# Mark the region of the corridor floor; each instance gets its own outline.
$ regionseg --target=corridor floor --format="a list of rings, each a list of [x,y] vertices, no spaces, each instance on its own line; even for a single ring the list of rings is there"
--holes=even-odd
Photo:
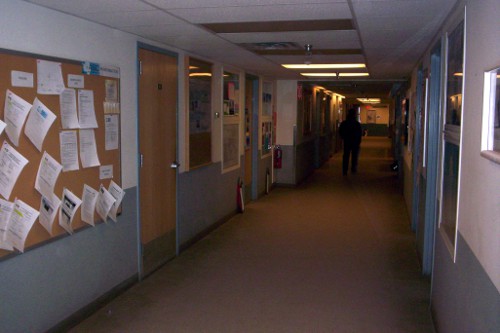
[[[341,172],[341,155],[337,154],[298,188],[277,188],[261,199],[248,205],[244,214],[239,214],[146,279],[130,289],[73,329],[72,332],[284,332],[385,333],[434,333],[429,312],[429,281],[421,276],[415,249],[415,235],[410,231],[408,217],[397,177],[390,169],[389,140],[368,138],[362,144],[358,174],[342,177]]]

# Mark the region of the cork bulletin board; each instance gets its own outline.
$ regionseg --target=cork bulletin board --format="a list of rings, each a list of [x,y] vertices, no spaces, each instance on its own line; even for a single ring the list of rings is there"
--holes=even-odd
[[[60,173],[53,189],[53,194],[61,199],[64,187],[81,199],[85,184],[98,191],[101,185],[107,189],[111,181],[121,186],[120,152],[119,141],[120,118],[119,99],[119,68],[111,66],[102,66],[98,64],[23,53],[0,49],[0,119],[4,120],[4,106],[8,90],[32,105],[36,98],[55,114],[56,118],[50,127],[39,150],[22,129],[17,146],[11,140],[4,130],[0,136],[0,145],[6,142],[28,160],[15,183],[9,198],[0,198],[12,202],[17,198],[36,210],[40,210],[42,196],[35,186],[41,160],[45,152],[61,164],[60,132],[74,130],[79,144],[81,139],[80,133],[83,129],[72,129],[62,128],[60,96],[57,92],[53,94],[41,94],[37,88],[38,74],[37,62],[41,60],[60,65],[64,87],[74,89],[76,96],[80,90],[92,91],[96,125],[93,129],[95,136],[95,145],[100,166],[84,167],[80,154],[77,169]],[[25,251],[69,233],[59,225],[59,214],[57,214],[53,223],[51,233],[36,220],[29,232],[24,245]],[[76,211],[72,224],[73,232],[91,226],[81,220],[81,207]],[[9,254],[19,252],[0,249],[0,260],[7,258]],[[95,223],[102,222],[102,218],[94,211]],[[106,125],[113,118],[114,132]],[[28,82],[19,84],[18,80],[23,80],[25,74]]]

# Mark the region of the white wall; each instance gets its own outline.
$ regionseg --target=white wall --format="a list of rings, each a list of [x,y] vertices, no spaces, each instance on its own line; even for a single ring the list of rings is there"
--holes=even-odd
[[[276,106],[277,110],[277,132],[276,143],[280,145],[293,145],[293,129],[296,124],[297,116],[297,81],[282,80],[278,80],[276,85],[277,87],[277,96],[276,98],[277,102]]]
[[[492,280],[496,287],[500,292],[500,165],[490,161],[480,156],[481,118],[483,95],[483,76],[484,72],[500,66],[500,44],[498,38],[498,34],[500,30],[500,0],[471,0],[467,2],[466,21],[466,48],[465,93],[463,101],[463,121],[462,166],[459,205],[458,229]]]

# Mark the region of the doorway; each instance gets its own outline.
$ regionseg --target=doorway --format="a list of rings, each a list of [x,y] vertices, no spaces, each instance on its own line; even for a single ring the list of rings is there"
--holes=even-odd
[[[178,72],[177,57],[145,46],[139,46],[138,54],[139,62],[139,142],[140,164],[139,168],[140,220],[140,235],[141,249],[140,254],[141,268],[140,273],[141,277],[146,276],[176,255],[177,244],[176,233],[176,186],[177,124],[177,116]]]

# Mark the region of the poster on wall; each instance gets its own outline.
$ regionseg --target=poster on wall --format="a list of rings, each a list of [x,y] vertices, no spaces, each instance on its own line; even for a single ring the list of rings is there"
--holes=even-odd
[[[270,121],[268,122],[263,122],[262,125],[262,155],[266,155],[270,153],[272,148],[272,122]]]
[[[210,113],[211,109],[210,96],[210,92],[211,82],[206,80],[190,78],[189,82],[190,86],[189,124],[190,128],[190,134],[210,132],[211,128],[211,120]]]
[[[369,124],[375,124],[376,122],[376,110],[367,110],[367,114],[366,123]]]

